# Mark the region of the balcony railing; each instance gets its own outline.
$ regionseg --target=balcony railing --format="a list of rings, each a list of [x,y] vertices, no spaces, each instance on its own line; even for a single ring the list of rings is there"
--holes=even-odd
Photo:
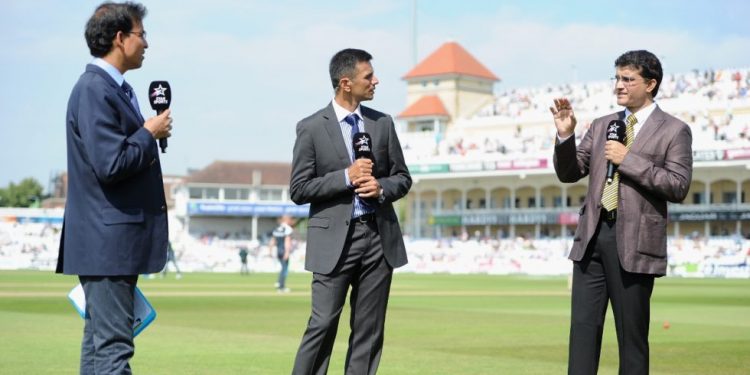
[[[443,209],[439,211],[435,209],[423,208],[422,215],[446,216],[468,214],[498,214],[511,212],[521,214],[545,214],[578,212],[581,206],[570,206],[568,207],[551,207],[529,208],[488,208],[466,209]],[[696,212],[750,212],[750,203],[743,203],[739,204],[733,203],[705,204],[677,204],[669,203],[668,210],[673,213]]]

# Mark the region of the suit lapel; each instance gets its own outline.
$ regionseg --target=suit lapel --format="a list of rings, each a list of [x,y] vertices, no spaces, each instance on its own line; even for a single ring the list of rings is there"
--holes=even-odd
[[[118,91],[118,96],[124,101],[126,105],[136,117],[138,119],[139,119],[141,124],[143,124],[144,120],[139,110],[134,107],[129,98],[122,87],[116,87],[117,93]]]
[[[130,100],[130,99],[121,87],[118,91],[118,96],[122,99],[126,101],[127,105],[127,106],[136,117],[138,120],[139,118],[141,125],[145,122],[141,113],[139,109],[136,109]]]
[[[342,161],[345,161],[347,166],[349,163],[349,155],[346,147],[350,147],[350,141],[345,140],[341,130],[340,124],[337,120],[332,104],[329,104],[323,112],[322,116],[323,118],[323,124],[326,131],[336,153]]]
[[[119,86],[109,74],[98,66],[91,64],[87,64],[87,70],[97,74],[103,77],[108,83],[111,87],[113,91],[115,91],[125,107],[129,108],[131,112],[135,117],[136,119],[140,120],[140,125],[143,125],[144,120],[140,112],[135,109],[131,103],[129,98],[121,86]]]
[[[361,111],[364,123],[364,127],[365,127],[364,131],[370,134],[372,140],[372,144],[371,146],[374,152],[375,145],[379,144],[380,136],[380,130],[375,121],[369,116],[370,112],[368,108],[361,106]]]
[[[631,151],[637,152],[641,151],[643,148],[654,135],[665,120],[663,111],[657,106],[642,126],[631,147]]]

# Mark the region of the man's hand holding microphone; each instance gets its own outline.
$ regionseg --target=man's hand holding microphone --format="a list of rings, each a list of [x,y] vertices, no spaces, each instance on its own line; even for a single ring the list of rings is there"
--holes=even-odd
[[[172,124],[171,110],[167,108],[167,110],[155,116],[150,118],[145,122],[144,126],[152,135],[156,139],[160,139],[167,138],[171,136]]]
[[[355,189],[355,193],[361,198],[380,198],[381,187],[378,181],[372,174],[374,163],[371,148],[372,140],[370,134],[362,132],[353,134],[354,156],[354,161],[348,170],[350,180]]]
[[[171,136],[172,125],[171,110],[169,109],[171,102],[171,87],[167,81],[152,81],[149,87],[149,102],[153,110],[157,111],[157,116],[150,118],[144,125],[158,141],[162,153],[166,153],[167,143],[167,138]]]

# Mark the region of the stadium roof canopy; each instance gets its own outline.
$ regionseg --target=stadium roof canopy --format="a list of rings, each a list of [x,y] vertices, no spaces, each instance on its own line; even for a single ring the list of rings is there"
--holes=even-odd
[[[453,74],[472,76],[497,81],[501,80],[460,45],[455,42],[447,42],[440,47],[417,65],[403,77],[404,81],[422,77],[435,76]]]
[[[400,114],[398,116],[399,118],[416,117],[450,117],[443,103],[437,95],[427,95],[420,98]]]
[[[185,179],[186,183],[238,184],[243,185],[289,185],[291,170],[291,164],[280,162],[253,162],[231,161],[215,161],[206,167],[191,174]],[[254,175],[257,175],[257,181],[254,181]]]

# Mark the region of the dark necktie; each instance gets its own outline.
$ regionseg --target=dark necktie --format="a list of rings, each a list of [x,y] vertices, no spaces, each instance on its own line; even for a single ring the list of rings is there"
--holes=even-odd
[[[125,81],[123,81],[122,88],[128,97],[130,101],[131,105],[138,115],[142,117],[140,113],[139,106],[135,93],[133,92],[133,88]]]
[[[347,115],[344,120],[351,126],[350,141],[351,146],[352,150],[352,161],[354,157],[353,142],[353,138],[356,133],[359,133],[359,128],[358,124],[359,120],[359,116],[355,113],[350,113],[352,114]]]
[[[344,121],[351,126],[351,131],[349,140],[350,144],[352,161],[354,160],[354,145],[353,138],[355,134],[360,132],[358,124],[360,117],[355,113],[351,113],[344,118]],[[356,194],[355,195],[354,208],[353,217],[357,217],[363,214],[373,212],[373,208]]]

